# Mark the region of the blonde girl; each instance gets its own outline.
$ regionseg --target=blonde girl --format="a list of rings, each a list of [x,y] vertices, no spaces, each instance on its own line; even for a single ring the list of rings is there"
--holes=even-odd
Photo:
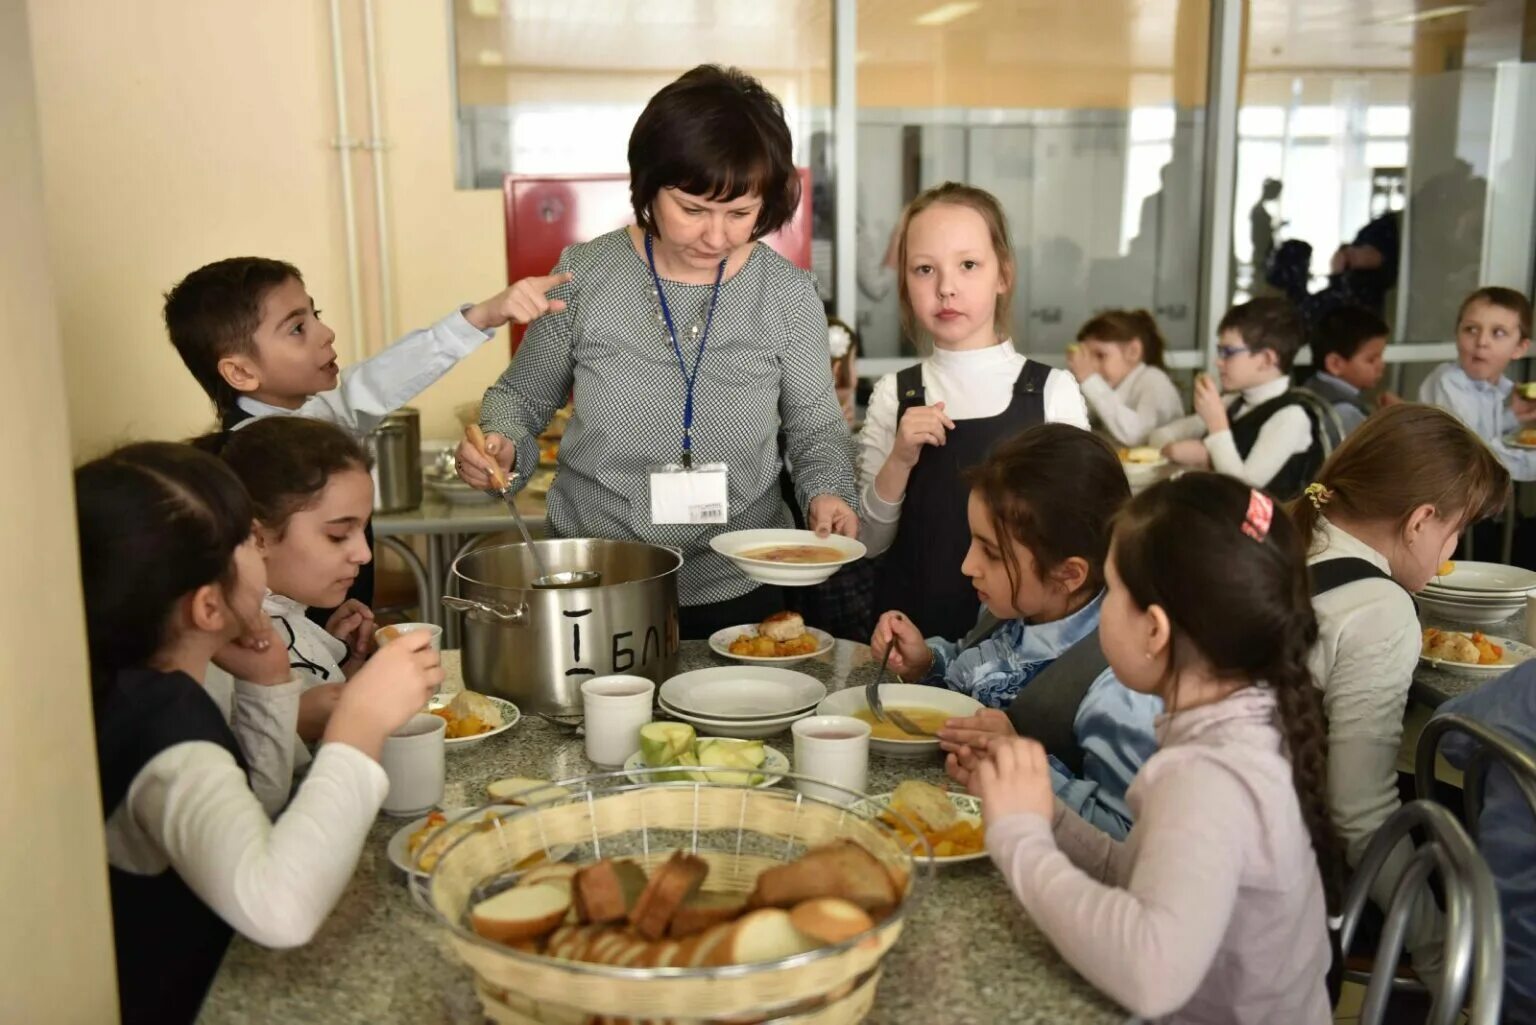
[[[900,302],[905,330],[931,345],[931,355],[918,364],[880,380],[873,391],[860,443],[861,537],[872,555],[884,555],[877,575],[875,608],[899,610],[938,636],[959,638],[975,624],[980,602],[958,569],[969,545],[964,472],[980,463],[994,445],[1033,425],[1053,421],[1088,428],[1086,405],[1072,375],[1029,360],[1017,351],[1010,337],[1009,318],[1016,270],[1006,219],[996,198],[979,188],[950,182],[922,193],[904,211],[897,244]]]

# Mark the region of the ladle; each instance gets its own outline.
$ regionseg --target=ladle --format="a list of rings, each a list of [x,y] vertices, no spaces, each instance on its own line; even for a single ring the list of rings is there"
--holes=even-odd
[[[538,572],[532,587],[546,589],[559,589],[597,586],[602,574],[591,570],[567,571],[551,574],[522,517],[510,487],[510,482],[501,470],[496,460],[488,451],[485,437],[477,424],[469,424],[466,429],[467,440],[491,467],[491,488],[503,498],[531,554]]]

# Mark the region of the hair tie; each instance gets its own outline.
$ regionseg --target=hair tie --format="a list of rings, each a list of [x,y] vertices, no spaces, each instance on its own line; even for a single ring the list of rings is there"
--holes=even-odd
[[[1305,487],[1304,494],[1316,510],[1321,511],[1322,507],[1334,498],[1334,491],[1319,482],[1314,482]]]
[[[851,335],[848,329],[839,324],[828,324],[828,341],[830,353],[833,359],[840,359],[848,354],[852,341]]]
[[[1242,527],[1243,533],[1256,541],[1262,542],[1269,532],[1273,520],[1274,504],[1271,497],[1254,488],[1250,493],[1250,498],[1245,520]]]

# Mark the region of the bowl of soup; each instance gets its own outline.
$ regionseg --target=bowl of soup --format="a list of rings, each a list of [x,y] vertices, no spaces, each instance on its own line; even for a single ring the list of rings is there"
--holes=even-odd
[[[711,539],[711,548],[731,560],[747,577],[762,583],[786,586],[809,586],[825,581],[842,566],[864,557],[866,550],[862,543],[839,535],[819,537],[812,531],[785,529],[757,529],[723,533]]]
[[[871,751],[889,756],[918,758],[939,754],[938,739],[907,734],[888,719],[882,722],[876,720],[865,699],[865,688],[860,684],[830,694],[817,706],[817,715],[850,716],[871,723]],[[974,698],[942,687],[899,683],[880,685],[881,704],[886,711],[898,709],[920,727],[936,732],[950,718],[974,715],[985,707]]]

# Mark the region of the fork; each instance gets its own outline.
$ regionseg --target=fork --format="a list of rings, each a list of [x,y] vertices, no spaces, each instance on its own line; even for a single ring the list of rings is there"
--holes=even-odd
[[[883,722],[887,720],[887,713],[884,711],[879,692],[880,683],[887,670],[889,660],[895,645],[893,638],[883,657],[878,671],[874,679],[866,685],[865,692],[866,701],[876,719]]]

